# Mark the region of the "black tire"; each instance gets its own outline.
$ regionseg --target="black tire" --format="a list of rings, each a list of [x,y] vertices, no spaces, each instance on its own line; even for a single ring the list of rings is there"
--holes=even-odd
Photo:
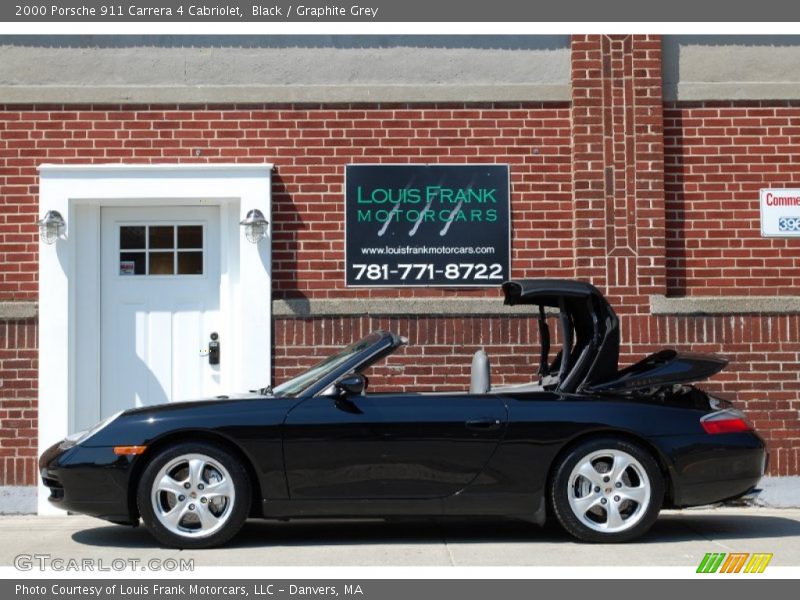
[[[569,450],[558,462],[548,489],[550,505],[559,523],[571,535],[581,541],[595,543],[616,543],[630,541],[646,533],[656,521],[662,505],[665,487],[664,479],[658,464],[651,453],[638,445],[626,440],[610,437],[590,439]],[[621,483],[622,493],[635,489],[642,495],[645,488],[649,486],[649,496],[646,501],[638,502],[622,499],[619,493],[615,494],[616,483],[612,481],[604,482],[603,477],[611,478],[612,474],[599,473],[598,486],[589,485],[590,491],[586,493],[585,502],[592,506],[581,519],[576,511],[578,502],[585,499],[577,493],[578,486],[584,491],[590,479],[572,473],[579,465],[593,464],[595,469],[605,467],[613,458],[605,458],[605,453],[623,458],[625,453],[639,462],[623,472],[623,482],[637,481],[640,468],[645,474],[636,487],[626,488],[627,483]],[[603,531],[603,527],[611,527],[611,513],[604,507],[609,507],[621,515],[622,530]]]
[[[137,505],[147,530],[162,544],[169,547],[187,549],[207,548],[221,545],[227,542],[239,532],[249,513],[251,501],[251,482],[245,466],[227,450],[217,445],[205,442],[187,442],[170,446],[160,451],[149,461],[140,479],[137,491]],[[226,470],[230,477],[234,492],[233,498],[222,513],[224,520],[213,533],[205,534],[198,521],[198,530],[187,530],[176,533],[167,528],[156,513],[153,486],[156,478],[163,469],[190,455],[201,455],[210,459],[208,463],[212,469],[216,466]],[[201,501],[202,493],[191,487],[186,493],[195,492],[198,496],[196,502]],[[203,502],[205,508],[211,508],[211,502]],[[185,502],[193,502],[188,495]],[[210,488],[214,482],[204,484]]]

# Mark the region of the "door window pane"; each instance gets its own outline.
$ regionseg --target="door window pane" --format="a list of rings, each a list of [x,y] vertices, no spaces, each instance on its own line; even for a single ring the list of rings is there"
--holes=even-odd
[[[178,274],[185,275],[201,275],[203,272],[203,254],[201,250],[200,252],[178,252]]]
[[[145,252],[122,252],[120,255],[119,270],[119,274],[123,276],[134,275],[145,275],[146,271]]]
[[[174,274],[174,252],[150,252],[149,257],[149,269],[148,273],[151,275],[170,275]]]
[[[186,225],[184,226],[178,226],[178,248],[185,249],[203,249],[203,227],[200,225]]]
[[[174,248],[174,226],[149,226],[149,249],[170,249]]]
[[[120,249],[145,249],[145,226],[122,226],[120,229]]]

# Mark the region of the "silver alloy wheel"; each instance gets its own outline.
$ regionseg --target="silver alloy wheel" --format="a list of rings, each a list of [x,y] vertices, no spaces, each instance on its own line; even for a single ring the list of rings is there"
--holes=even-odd
[[[151,491],[151,500],[155,515],[163,526],[172,533],[183,537],[198,538],[210,536],[223,527],[232,513],[235,500],[235,486],[227,469],[216,460],[206,455],[193,453],[183,455],[171,460],[159,471],[154,480]]]
[[[626,531],[639,522],[646,512],[651,500],[651,483],[644,468],[638,460],[624,451],[613,449],[594,451],[582,458],[575,466],[570,474],[568,496],[570,508],[582,524],[598,532],[611,533]]]

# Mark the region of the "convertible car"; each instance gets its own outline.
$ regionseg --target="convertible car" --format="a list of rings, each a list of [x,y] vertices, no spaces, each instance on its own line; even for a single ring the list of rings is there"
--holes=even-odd
[[[128,409],[55,444],[41,455],[39,472],[55,506],[122,524],[137,525],[140,520],[161,544],[184,549],[224,544],[238,532],[247,518],[488,516],[509,517],[541,523],[554,517],[570,535],[587,542],[621,542],[635,539],[651,528],[661,509],[707,504],[737,498],[752,492],[766,469],[766,447],[744,415],[727,402],[690,385],[719,371],[727,364],[721,357],[662,350],[627,368],[618,369],[619,323],[614,311],[594,285],[568,280],[518,280],[503,284],[506,305],[532,304],[539,342],[529,384],[491,386],[491,358],[479,348],[473,358],[470,388],[459,392],[368,392],[366,370],[407,343],[392,332],[375,331],[289,381],[246,394]]]

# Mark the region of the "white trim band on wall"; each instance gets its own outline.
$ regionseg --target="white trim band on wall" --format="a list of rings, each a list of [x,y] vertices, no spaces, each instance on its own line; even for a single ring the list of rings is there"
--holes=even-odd
[[[800,296],[725,296],[703,297],[678,297],[674,298],[655,295],[650,297],[651,312],[655,315],[718,315],[765,314],[800,314]]]

